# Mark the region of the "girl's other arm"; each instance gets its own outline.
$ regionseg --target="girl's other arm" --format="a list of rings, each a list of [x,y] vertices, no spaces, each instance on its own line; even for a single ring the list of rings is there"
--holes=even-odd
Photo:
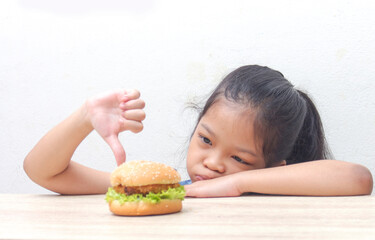
[[[268,194],[293,195],[326,196],[340,196],[363,195],[367,195],[371,194],[373,186],[373,181],[372,176],[369,170],[363,166],[347,162],[332,160],[321,160],[284,166],[238,173],[238,177],[239,183],[238,187],[241,193],[248,192],[252,192]]]
[[[372,176],[369,170],[361,165],[334,160],[321,160],[284,166],[253,170],[241,172],[209,180],[196,182],[186,187],[188,196],[201,197],[234,196],[238,196],[244,193],[249,192],[265,194],[306,196],[340,196],[363,195],[371,194],[373,186],[373,181]]]

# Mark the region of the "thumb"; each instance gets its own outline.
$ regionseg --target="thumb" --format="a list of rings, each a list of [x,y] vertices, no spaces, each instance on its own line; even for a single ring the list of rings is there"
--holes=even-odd
[[[113,152],[118,166],[125,162],[126,158],[126,154],[124,149],[120,141],[119,140],[117,135],[112,135],[105,139],[105,140],[108,144],[112,150],[112,152]]]

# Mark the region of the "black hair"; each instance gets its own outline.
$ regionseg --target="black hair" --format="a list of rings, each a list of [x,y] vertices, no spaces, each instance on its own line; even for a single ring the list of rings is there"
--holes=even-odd
[[[254,129],[256,138],[261,144],[264,159],[267,167],[284,160],[289,164],[304,162],[321,159],[326,159],[331,156],[324,134],[324,132],[320,116],[313,102],[307,94],[295,88],[281,73],[270,68],[256,65],[249,65],[240,67],[229,74],[221,81],[206,102],[198,117],[197,124],[209,109],[219,100],[225,97],[225,99],[245,106],[255,112]]]

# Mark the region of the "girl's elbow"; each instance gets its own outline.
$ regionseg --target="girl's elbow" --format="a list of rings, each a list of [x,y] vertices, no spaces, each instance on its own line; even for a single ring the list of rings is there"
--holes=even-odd
[[[41,176],[38,175],[37,168],[32,159],[28,156],[26,156],[23,163],[23,169],[27,176],[34,182],[40,185],[40,182]]]
[[[355,167],[355,171],[354,172],[357,185],[359,192],[358,196],[359,195],[371,195],[373,188],[373,178],[371,172],[365,167],[360,165],[356,165]]]
[[[30,167],[30,163],[29,163],[30,161],[26,155],[26,159],[25,157],[23,164],[23,169],[25,173],[26,173],[29,178],[31,178],[30,174],[31,176]]]

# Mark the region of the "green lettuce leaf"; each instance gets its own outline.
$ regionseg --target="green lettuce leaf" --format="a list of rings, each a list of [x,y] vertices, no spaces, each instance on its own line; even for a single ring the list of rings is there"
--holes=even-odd
[[[117,192],[112,188],[108,188],[108,192],[107,192],[105,200],[108,202],[112,202],[112,201],[116,200],[120,202],[120,204],[124,204],[126,202],[135,202],[144,201],[156,204],[157,203],[161,201],[163,199],[171,199],[169,200],[177,199],[184,200],[185,193],[184,186],[180,186],[176,188],[170,188],[167,190],[163,191],[159,193],[148,193],[145,197],[141,194],[136,194],[130,195],[122,194]]]

